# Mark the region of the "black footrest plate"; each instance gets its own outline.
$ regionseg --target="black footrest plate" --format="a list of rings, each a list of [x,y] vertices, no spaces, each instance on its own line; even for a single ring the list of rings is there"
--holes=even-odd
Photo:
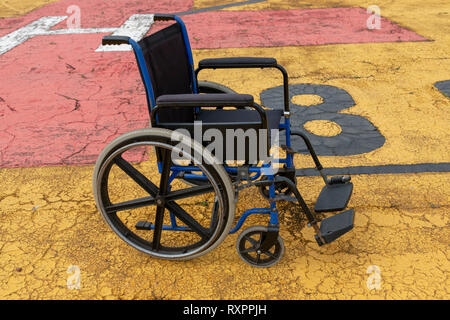
[[[354,216],[354,211],[355,210],[351,209],[332,216],[321,221],[320,227],[320,231],[323,239],[328,243],[330,243],[349,231],[353,228]],[[316,240],[318,238],[316,234]]]
[[[353,184],[350,182],[345,182],[347,183],[326,185],[322,190],[319,196],[315,205],[315,212],[323,212],[340,211],[346,208],[351,196],[353,189]]]

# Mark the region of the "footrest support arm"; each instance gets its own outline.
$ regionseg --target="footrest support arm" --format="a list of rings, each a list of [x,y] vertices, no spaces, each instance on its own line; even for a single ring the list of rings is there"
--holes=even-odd
[[[280,181],[282,181],[290,188],[302,209],[308,219],[309,225],[313,227],[318,237],[325,243],[326,243],[324,239],[322,237],[318,223],[320,221],[317,221],[314,215],[311,211],[302,197],[300,193],[293,182],[289,179],[281,176],[276,176],[275,178],[275,182]]]

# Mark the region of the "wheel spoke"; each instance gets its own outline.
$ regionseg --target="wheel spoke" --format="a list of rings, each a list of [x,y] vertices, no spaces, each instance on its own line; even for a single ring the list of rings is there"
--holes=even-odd
[[[210,236],[209,231],[201,225],[173,200],[181,199],[197,195],[204,194],[214,191],[212,185],[206,185],[173,191],[166,195],[165,207],[173,213],[177,218],[188,226],[202,238],[207,240]],[[128,162],[119,156],[114,159],[115,164],[120,168],[140,186],[152,196],[155,197],[158,193],[162,195],[161,189],[167,191],[170,169],[170,152],[164,150],[163,161],[165,163],[167,159],[167,166],[163,165],[163,172],[161,173],[160,188],[159,188],[148,179]],[[156,248],[159,247],[164,211],[158,208],[156,213],[155,224],[153,242],[152,246]],[[114,208],[120,204],[112,205],[110,211],[113,212]],[[147,202],[151,202],[149,196]],[[136,200],[141,200],[145,202],[144,198]],[[124,203],[124,205],[128,205],[128,203]]]
[[[118,211],[120,211],[139,208],[155,204],[155,200],[153,197],[149,196],[150,197],[145,197],[137,199],[127,201],[114,204],[110,204],[112,205],[106,207],[105,209],[107,213],[112,214]]]
[[[258,241],[252,238],[248,235],[245,235],[244,238],[248,241],[255,247],[258,245]]]
[[[214,202],[212,212],[210,224],[209,228],[210,232],[216,225],[217,221],[217,215],[219,206],[217,201],[217,197],[216,197]]]
[[[251,246],[253,247],[250,247],[241,251],[243,253],[257,252],[255,251],[257,250],[255,246]]]
[[[170,167],[171,162],[169,150],[163,148],[162,157],[162,169],[161,173],[159,191],[158,196],[163,196],[163,197],[167,194],[169,185]],[[163,226],[164,214],[165,208],[164,204],[158,204],[156,212],[154,231],[153,235],[152,248],[155,250],[159,250],[160,246],[161,234]]]
[[[121,169],[140,186],[152,196],[155,197],[158,192],[158,187],[155,185],[129,163],[120,156],[117,156],[114,160],[115,164]]]
[[[275,259],[277,257],[269,251],[262,251],[262,253],[270,257]]]
[[[154,229],[152,245],[153,250],[159,250],[160,246],[160,242],[163,225],[164,214],[165,208],[160,206],[158,206],[156,211],[156,215]]]
[[[210,237],[210,233],[207,228],[205,228],[201,225],[191,216],[182,208],[175,202],[171,201],[171,202],[166,203],[166,208],[170,210],[175,216],[189,227],[200,236],[205,239],[207,239]]]
[[[204,185],[202,186],[197,186],[190,188],[173,191],[166,195],[166,201],[172,201],[186,198],[204,194],[212,192],[214,192],[214,189],[212,185]]]

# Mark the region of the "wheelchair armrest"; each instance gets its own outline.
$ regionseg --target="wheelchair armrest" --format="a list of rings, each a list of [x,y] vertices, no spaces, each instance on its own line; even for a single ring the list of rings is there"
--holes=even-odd
[[[253,96],[246,94],[175,94],[173,95],[163,95],[157,98],[156,102],[157,106],[164,107],[166,106],[171,107],[225,107],[230,106],[241,107],[252,106],[254,102]]]
[[[227,107],[231,106],[236,107],[249,107],[255,109],[260,116],[263,128],[268,129],[268,122],[266,113],[264,109],[254,102],[253,96],[246,94],[221,94],[184,94],[164,95],[157,97],[156,104],[151,113],[151,118],[156,120],[156,114],[162,109],[167,107],[174,108],[184,108],[188,107],[192,108],[213,107]]]
[[[248,57],[234,57],[230,58],[218,58],[204,59],[199,62],[199,69],[210,68],[257,68],[276,67],[277,63],[276,59],[272,58]]]
[[[199,62],[199,65],[195,72],[196,79],[200,71],[204,69],[231,68],[275,68],[281,71],[283,78],[283,85],[284,107],[285,115],[290,116],[289,97],[289,84],[287,71],[283,67],[277,63],[276,59],[272,58],[246,57],[233,57],[231,58],[218,58],[204,59]]]

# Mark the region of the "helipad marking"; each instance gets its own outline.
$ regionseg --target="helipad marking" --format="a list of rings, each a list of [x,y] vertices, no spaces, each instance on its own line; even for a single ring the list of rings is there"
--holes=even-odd
[[[0,55],[1,55],[21,44],[27,40],[37,35],[43,35],[48,34],[49,29],[57,24],[67,18],[66,16],[56,16],[52,17],[43,17],[39,19],[34,21],[29,24],[6,35],[0,38]]]
[[[290,106],[291,114],[291,128],[302,132],[307,135],[314,147],[317,155],[337,156],[363,154],[382,147],[385,142],[385,138],[375,126],[367,119],[359,115],[343,113],[341,112],[352,107],[356,104],[352,96],[345,90],[335,86],[303,83],[299,84],[289,84],[289,93],[291,97],[304,94],[308,95],[312,93],[321,97],[322,103],[312,106],[305,106],[296,104],[291,100]],[[304,126],[306,123],[313,120],[328,120],[340,127],[341,131],[338,135],[326,136],[320,136],[306,130]],[[284,109],[283,98],[283,86],[277,86],[275,87],[266,89],[260,93],[261,102],[264,106],[276,109]],[[299,153],[310,154],[303,140],[299,137],[292,137],[291,141],[293,150]],[[281,145],[285,143],[283,136],[280,140]]]
[[[185,21],[191,34],[192,44],[193,49],[207,48],[262,47],[270,46],[313,45],[332,43],[354,43],[404,41],[423,41],[427,39],[413,32],[398,26],[384,18],[382,30],[370,30],[364,26],[368,16],[362,8],[332,8],[326,9],[263,11],[241,11],[204,12],[194,15],[186,16]],[[120,27],[77,29],[68,28],[49,31],[49,29],[67,18],[67,16],[43,17],[0,38],[0,55],[5,53],[34,36],[45,35],[104,33],[113,31],[113,35],[120,35],[129,36],[136,40],[140,40],[148,31],[153,23],[153,14],[134,14]],[[128,44],[119,46],[98,47],[96,51],[128,51],[132,49]],[[205,22],[208,26],[208,32],[204,33]],[[246,18],[236,23],[242,15]],[[289,34],[283,30],[290,30]],[[276,28],[272,27],[275,22]]]
[[[148,124],[148,114],[145,109],[145,97],[133,55],[119,55],[111,53],[104,57],[100,51],[129,50],[128,46],[105,48],[99,45],[102,37],[96,33],[112,33],[118,35],[129,35],[139,41],[153,24],[152,13],[128,14],[129,8],[124,18],[103,15],[93,15],[90,9],[83,7],[82,25],[90,27],[81,29],[64,29],[66,16],[51,16],[37,19],[38,14],[55,14],[59,6],[66,13],[67,0],[35,11],[25,16],[21,23],[29,24],[19,30],[12,30],[17,22],[8,24],[6,19],[0,21],[0,26],[8,26],[10,33],[0,38],[0,46],[3,50],[2,70],[9,75],[8,81],[3,84],[0,99],[0,116],[2,120],[0,131],[0,154],[1,166],[6,167],[93,163],[102,147],[114,137],[122,133]],[[420,41],[424,38],[385,19],[382,30],[366,30],[367,12],[361,8],[333,8],[329,9],[203,12],[184,16],[193,48],[246,47],[258,46],[267,47],[277,46],[353,42],[404,41]],[[27,64],[15,64],[17,56],[26,56]],[[46,37],[45,44],[32,38],[37,35]],[[31,31],[35,22],[42,27]],[[184,8],[172,8],[175,12]],[[143,11],[136,6],[135,12]],[[293,32],[285,33],[286,27]],[[204,31],[207,24],[208,32]]]
[[[134,14],[119,27],[115,28],[87,28],[83,29],[79,28],[69,28],[50,30],[50,28],[67,19],[67,16],[53,16],[43,17],[30,23],[27,25],[0,38],[0,55],[5,53],[28,40],[36,36],[55,35],[82,34],[105,33],[112,32],[112,35],[128,36],[134,39],[141,39],[149,30],[153,22],[153,14]],[[100,45],[96,51],[127,51],[131,50],[131,45],[107,46]]]
[[[449,98],[450,98],[450,80],[443,80],[445,81],[440,81],[435,83],[434,86],[441,92],[446,96]]]

